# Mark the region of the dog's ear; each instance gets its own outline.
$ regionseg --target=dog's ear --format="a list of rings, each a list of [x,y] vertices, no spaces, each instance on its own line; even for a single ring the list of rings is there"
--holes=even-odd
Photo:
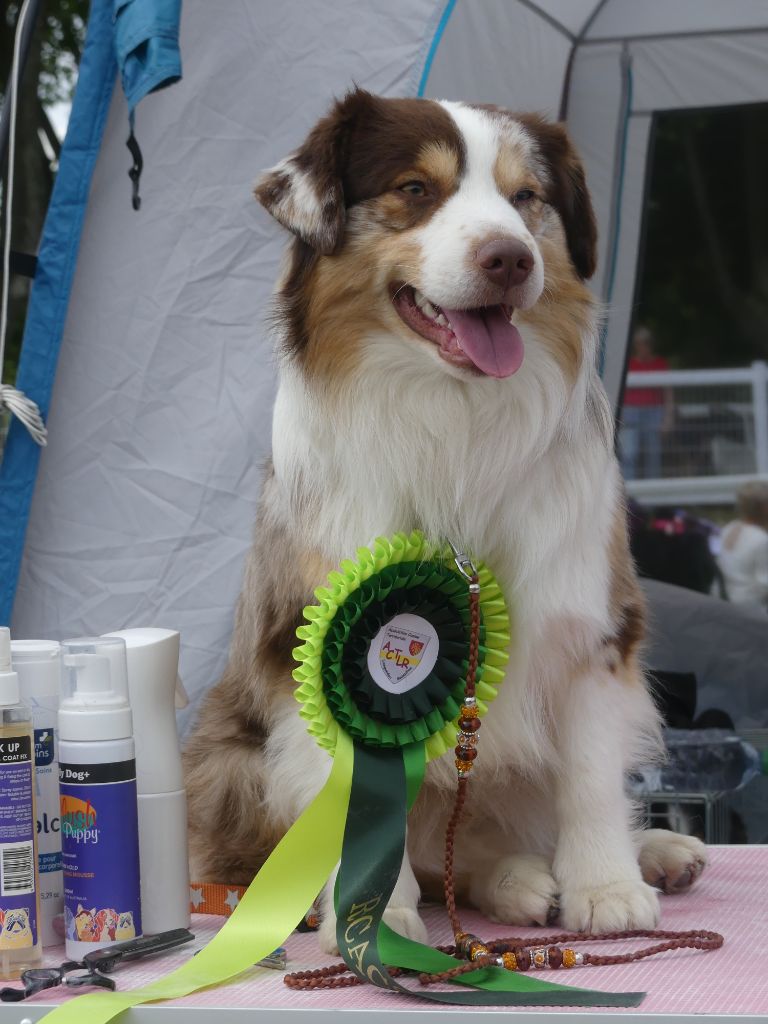
[[[339,245],[343,237],[346,212],[342,181],[352,133],[358,120],[375,103],[375,97],[363,90],[356,88],[335,104],[331,112],[317,123],[302,146],[274,167],[264,172],[255,185],[255,197],[282,225],[320,253],[330,255]]]
[[[539,151],[545,162],[550,175],[550,183],[548,199],[558,212],[563,224],[570,256],[576,271],[582,279],[588,279],[595,273],[597,258],[597,228],[593,209],[586,183],[583,165],[571,142],[564,125],[551,123],[539,118],[532,118],[528,125],[538,144]]]

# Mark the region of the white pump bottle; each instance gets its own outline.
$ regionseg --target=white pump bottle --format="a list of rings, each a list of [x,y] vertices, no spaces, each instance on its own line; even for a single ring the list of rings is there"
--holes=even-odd
[[[190,925],[187,831],[187,807],[175,714],[180,636],[177,631],[158,628],[136,628],[118,631],[105,635],[124,639],[126,647],[130,702],[132,710],[136,753],[142,917],[144,934],[153,934]]]

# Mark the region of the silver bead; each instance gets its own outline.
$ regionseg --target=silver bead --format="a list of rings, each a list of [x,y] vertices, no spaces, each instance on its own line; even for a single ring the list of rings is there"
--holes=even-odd
[[[478,738],[476,733],[468,733],[458,732],[456,735],[457,744],[463,747],[468,747],[472,748],[477,746]]]
[[[539,969],[543,969],[549,966],[549,956],[548,947],[534,947],[529,950],[531,958],[531,963],[534,968]]]
[[[502,956],[497,956],[494,962],[496,966],[503,968],[505,967],[504,961]]]
[[[465,779],[469,778],[471,772],[467,771],[463,771],[459,770],[458,773],[458,778],[461,779]]]
[[[477,698],[473,697],[464,697],[463,704],[468,707],[475,707],[477,704]]]
[[[480,587],[479,583],[470,583],[468,588],[470,593],[475,594],[480,593]]]
[[[580,952],[575,952],[575,962],[574,966],[584,966],[584,954]]]

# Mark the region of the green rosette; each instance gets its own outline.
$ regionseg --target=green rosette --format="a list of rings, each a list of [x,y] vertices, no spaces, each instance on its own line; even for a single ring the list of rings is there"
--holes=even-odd
[[[304,609],[305,622],[296,632],[302,643],[292,652],[298,664],[293,674],[298,684],[295,694],[310,734],[333,755],[341,728],[357,742],[376,747],[404,747],[416,742],[424,743],[427,761],[454,747],[468,664],[469,642],[468,581],[456,566],[451,548],[431,546],[419,531],[377,539],[371,547],[358,549],[356,561],[346,560],[315,593],[318,603]],[[367,666],[368,649],[382,626],[404,612],[421,617],[431,624],[438,637],[438,658],[428,675],[416,686],[403,693],[387,693],[374,683]],[[503,678],[510,638],[510,621],[502,593],[492,573],[482,563],[477,566],[480,588],[481,629],[476,689],[479,715],[483,717]]]

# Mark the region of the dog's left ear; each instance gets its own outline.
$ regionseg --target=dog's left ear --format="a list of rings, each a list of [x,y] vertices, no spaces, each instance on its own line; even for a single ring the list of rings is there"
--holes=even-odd
[[[321,254],[331,254],[342,241],[346,214],[342,181],[351,135],[359,118],[375,101],[375,97],[361,89],[354,89],[334,105],[330,113],[318,122],[301,147],[261,176],[254,189],[256,198],[282,225]]]
[[[548,198],[559,214],[563,224],[570,256],[576,271],[582,279],[589,279],[595,272],[597,260],[597,232],[596,221],[585,179],[583,165],[571,142],[564,125],[550,123],[536,117],[529,126],[537,141],[539,150],[549,170],[551,181]]]

